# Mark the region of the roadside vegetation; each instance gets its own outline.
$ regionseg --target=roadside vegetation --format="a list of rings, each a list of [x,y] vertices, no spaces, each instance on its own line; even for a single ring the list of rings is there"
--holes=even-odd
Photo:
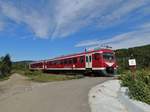
[[[150,104],[150,54],[150,45],[146,45],[148,46],[137,47],[133,48],[125,49],[116,50],[116,54],[118,65],[119,65],[118,74],[120,74],[119,78],[121,79],[121,85],[127,87],[128,87],[129,91],[128,93],[131,98],[134,99],[144,102],[148,104]],[[137,64],[136,68],[136,72],[134,73],[135,77],[134,79],[133,77],[128,64],[128,58],[129,60],[132,54],[136,60]]]
[[[11,74],[12,64],[11,60],[9,55],[8,54],[5,56],[0,58],[0,81],[5,80],[7,80]]]
[[[52,74],[44,73],[40,71],[26,71],[24,75],[29,77],[30,80],[38,82],[45,82],[60,81],[69,80],[82,78],[84,76],[80,75],[74,75],[76,76],[72,75],[66,75],[56,74]]]
[[[144,102],[150,105],[150,70],[137,70],[135,74],[135,79],[133,79],[132,74],[131,72],[128,72],[124,74],[122,74],[120,78],[121,78],[121,85],[127,87],[128,87],[129,91],[129,93],[128,93],[131,98]]]

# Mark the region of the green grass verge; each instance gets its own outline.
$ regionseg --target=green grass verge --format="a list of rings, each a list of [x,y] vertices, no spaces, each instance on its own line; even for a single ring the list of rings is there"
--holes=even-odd
[[[40,71],[25,71],[24,74],[25,76],[29,77],[30,80],[38,82],[46,82],[61,81],[67,80],[78,79],[83,78],[83,76],[81,75],[74,75],[76,76],[70,75],[59,75],[55,74],[57,75],[53,74],[50,74],[44,73]]]
[[[0,81],[8,80],[9,78],[9,76],[5,76],[7,77],[0,77]]]
[[[11,72],[12,74],[17,73],[21,75],[25,75],[25,72],[29,70],[21,70],[13,69]]]

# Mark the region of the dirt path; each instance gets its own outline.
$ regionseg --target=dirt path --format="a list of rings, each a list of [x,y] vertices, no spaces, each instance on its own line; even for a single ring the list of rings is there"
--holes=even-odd
[[[0,100],[0,112],[90,112],[90,109],[88,103],[88,93],[90,89],[91,88],[96,85],[101,83],[110,78],[97,77],[99,78],[87,78],[76,80],[65,81],[48,83],[44,84],[40,86],[34,86],[31,90],[18,93],[19,94],[14,94],[10,97]],[[28,87],[27,88],[32,86],[35,84],[33,83],[28,81],[21,76],[21,77],[16,74],[7,82],[4,82],[10,84],[13,88],[16,87],[18,87],[18,84],[23,86],[19,86],[24,88],[24,85]],[[0,84],[1,87],[4,84]],[[13,82],[12,86],[11,83],[11,82]],[[12,87],[11,90],[9,91],[12,91]],[[15,84],[13,83],[16,82]],[[19,81],[18,79],[19,77]]]
[[[28,78],[18,74],[14,74],[8,79],[10,80],[7,80],[0,82],[0,100],[10,97],[16,94],[23,93],[26,91],[31,91],[33,87],[37,85],[38,86],[39,84],[38,83],[34,83],[34,82],[28,80]]]

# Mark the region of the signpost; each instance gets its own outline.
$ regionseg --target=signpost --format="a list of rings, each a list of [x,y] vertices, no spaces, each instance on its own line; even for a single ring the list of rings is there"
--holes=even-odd
[[[135,80],[135,76],[136,64],[136,59],[130,59],[128,60],[130,69],[131,69],[133,80]]]

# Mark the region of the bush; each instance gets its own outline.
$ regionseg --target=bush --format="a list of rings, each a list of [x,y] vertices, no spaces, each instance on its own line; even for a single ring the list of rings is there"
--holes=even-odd
[[[132,79],[131,72],[129,72],[126,74],[122,74],[120,78],[121,80],[121,85],[124,86],[128,87],[129,89],[129,96],[134,99],[144,102],[148,104],[150,104],[150,71],[148,70],[149,71],[145,70],[140,70],[142,71],[137,71],[135,77],[136,75],[135,80]]]
[[[128,87],[132,81],[132,77],[130,73],[129,72],[125,74],[121,74],[120,79],[122,80],[121,85],[121,86],[125,86]]]
[[[132,82],[130,86],[128,86],[129,88],[129,96],[134,99],[144,102],[148,104],[150,104],[150,89],[147,84],[146,85],[143,81],[139,81],[137,80],[133,82]]]

